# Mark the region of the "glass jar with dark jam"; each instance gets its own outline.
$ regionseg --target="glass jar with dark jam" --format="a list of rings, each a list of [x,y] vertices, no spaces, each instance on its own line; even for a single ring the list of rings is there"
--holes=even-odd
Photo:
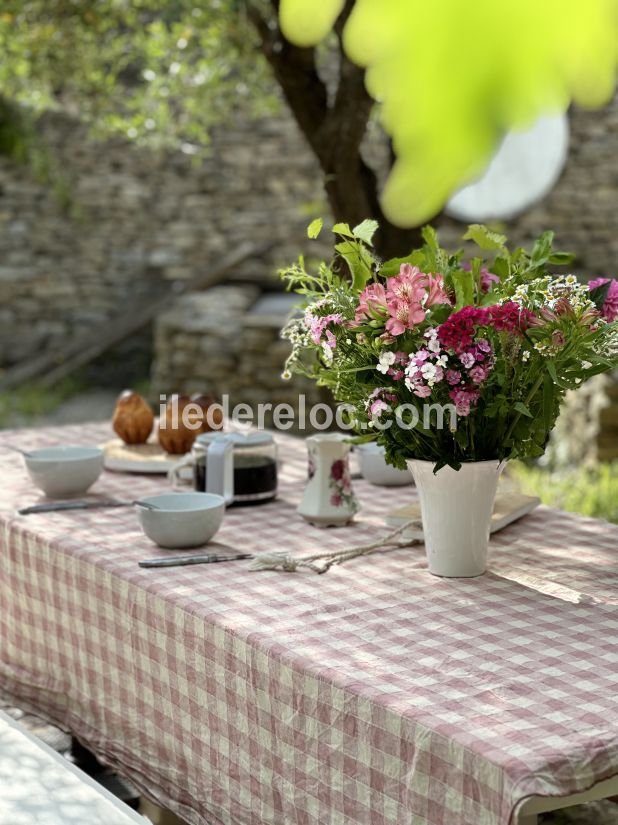
[[[277,493],[277,448],[272,434],[261,431],[246,435],[239,433],[226,433],[225,438],[233,440],[234,488],[233,505],[249,505],[263,503],[274,500]],[[218,432],[199,435],[192,449],[193,456],[194,486],[197,491],[206,491],[207,455],[209,446],[214,440],[222,438],[225,434]]]

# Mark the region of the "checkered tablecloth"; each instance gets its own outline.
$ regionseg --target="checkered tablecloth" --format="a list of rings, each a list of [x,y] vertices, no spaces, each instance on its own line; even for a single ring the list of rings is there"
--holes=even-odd
[[[138,568],[137,560],[167,553],[154,547],[141,533],[133,510],[97,510],[19,517],[14,509],[37,501],[18,456],[1,448],[3,442],[29,447],[62,443],[96,443],[108,437],[104,427],[90,427],[0,433],[0,688],[70,730],[154,798],[191,822],[206,825],[507,825],[519,802],[531,795],[563,795],[580,791],[618,771],[618,527],[544,508],[496,535],[491,542],[490,573],[473,580],[444,580],[428,575],[422,546],[356,559],[321,576],[312,573],[248,572],[249,562],[158,570]],[[303,444],[281,438],[282,471],[280,498],[270,505],[228,511],[215,545],[256,553],[279,548],[296,553],[361,543],[380,534],[383,513],[410,500],[412,488],[387,489],[355,484],[364,508],[353,527],[323,531],[305,524],[295,513],[305,474]],[[166,486],[162,478],[105,473],[92,493],[135,498]]]

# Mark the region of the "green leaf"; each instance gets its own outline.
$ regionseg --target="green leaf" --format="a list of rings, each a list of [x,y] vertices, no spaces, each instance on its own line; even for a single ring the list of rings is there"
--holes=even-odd
[[[422,250],[416,250],[404,257],[391,259],[383,263],[380,269],[380,274],[384,277],[391,277],[397,275],[399,272],[402,264],[408,263],[414,266],[418,266],[420,269],[424,265],[425,257]]]
[[[608,282],[600,285],[590,290],[590,298],[593,302],[597,310],[601,311],[605,303],[611,284],[611,280],[608,280]]]
[[[445,304],[436,304],[430,308],[428,312],[433,324],[440,324],[447,320],[452,311],[452,306]]]
[[[546,263],[551,252],[554,235],[553,231],[545,231],[535,243],[531,255],[531,263],[536,266],[539,266]]]
[[[421,234],[427,246],[436,254],[439,250],[439,245],[438,236],[435,230],[429,225],[422,227]]]
[[[360,243],[353,241],[344,241],[334,246],[335,250],[342,256],[348,265],[352,278],[352,285],[354,289],[360,292],[372,277],[375,260],[369,251]]]
[[[353,235],[362,240],[367,244],[372,245],[372,238],[378,228],[378,222],[371,219],[366,219],[352,229]]]
[[[532,418],[532,414],[527,406],[522,402],[515,402],[512,408],[522,415]]]
[[[574,389],[577,385],[564,379],[563,377],[559,377],[556,370],[555,365],[551,360],[547,360],[546,363],[547,370],[552,379],[556,385],[564,389]]]
[[[547,259],[547,263],[559,266],[563,266],[571,264],[575,259],[575,254],[567,252],[555,251],[549,255]]]
[[[507,258],[500,256],[496,258],[491,266],[491,271],[503,280],[509,275],[509,263]]]
[[[482,249],[502,249],[505,247],[507,240],[506,236],[494,232],[490,230],[485,226],[480,224],[473,224],[468,227],[467,233],[463,236],[463,240],[471,240],[475,243]]]
[[[473,304],[474,300],[474,275],[472,271],[459,270],[452,273],[452,281],[456,296],[456,305],[455,309],[459,310],[463,307]]]
[[[350,229],[349,224],[345,223],[336,223],[332,228],[333,233],[346,237],[351,238],[355,237]]]
[[[314,239],[318,237],[321,231],[323,226],[323,222],[322,218],[317,218],[311,222],[307,230],[307,234],[310,239]]]

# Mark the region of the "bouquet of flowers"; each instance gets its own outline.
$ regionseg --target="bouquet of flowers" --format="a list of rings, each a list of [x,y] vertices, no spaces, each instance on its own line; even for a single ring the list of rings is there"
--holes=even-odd
[[[465,462],[537,457],[543,453],[565,393],[594,375],[618,366],[618,281],[603,278],[584,285],[572,274],[555,274],[555,270],[572,262],[570,255],[552,250],[553,233],[545,231],[530,250],[508,250],[506,238],[480,225],[470,226],[463,239],[473,243],[480,252],[465,263],[463,250],[451,253],[442,248],[432,227],[423,229],[424,246],[401,258],[381,262],[373,250],[371,241],[378,224],[368,219],[352,229],[345,223],[332,227],[337,239],[333,263],[320,265],[315,274],[309,274],[303,260],[281,273],[289,287],[304,295],[304,314],[291,320],[282,333],[293,345],[283,377],[299,372],[330,388],[336,400],[344,403],[350,425],[362,440],[375,439],[385,447],[388,461],[402,469],[410,458],[433,461],[436,471],[447,464],[456,470]],[[309,226],[309,237],[317,237],[323,226],[320,220]]]

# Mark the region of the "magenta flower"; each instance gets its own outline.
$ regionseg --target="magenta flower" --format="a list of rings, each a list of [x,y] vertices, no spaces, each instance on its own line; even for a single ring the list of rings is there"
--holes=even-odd
[[[497,331],[503,331],[513,334],[522,335],[524,331],[537,322],[536,317],[529,311],[513,301],[508,301],[503,304],[483,308],[479,307],[467,306],[454,313],[442,324],[438,328],[438,337],[443,347],[453,350],[457,354],[461,354],[472,346],[476,327],[492,327]]]
[[[458,385],[461,381],[461,375],[460,371],[449,369],[446,374],[446,378],[447,382],[451,385]]]
[[[590,281],[588,285],[590,290],[594,289],[595,287],[602,286],[610,282],[610,286],[605,301],[601,310],[602,317],[609,322],[612,322],[618,318],[618,282],[614,279],[601,278]]]
[[[490,369],[488,366],[482,366],[478,365],[469,370],[469,375],[473,382],[478,385],[484,382],[489,375]]]
[[[387,373],[393,380],[398,381],[403,378],[405,374],[403,370],[390,368]]]
[[[418,397],[422,398],[426,398],[430,396],[432,391],[428,385],[420,384],[414,387],[412,391]]]
[[[493,306],[489,308],[490,314],[490,325],[498,331],[504,331],[514,334],[522,334],[537,320],[532,312],[522,307],[514,301],[508,301],[502,304]]]
[[[461,354],[472,345],[476,326],[487,326],[490,319],[489,309],[467,306],[454,313],[438,327],[438,339],[444,348],[452,350],[457,354]]]
[[[467,352],[462,353],[460,357],[460,361],[464,367],[464,368],[468,369],[474,366],[475,360],[474,355],[469,351],[465,351]]]
[[[485,293],[489,292],[492,288],[493,283],[500,283],[500,278],[496,275],[490,272],[486,268],[482,268],[480,272],[481,286],[481,290]]]
[[[463,388],[465,389],[454,389],[449,392],[449,396],[455,405],[457,414],[465,417],[470,414],[471,404],[475,403],[479,399],[480,395],[479,390]]]

